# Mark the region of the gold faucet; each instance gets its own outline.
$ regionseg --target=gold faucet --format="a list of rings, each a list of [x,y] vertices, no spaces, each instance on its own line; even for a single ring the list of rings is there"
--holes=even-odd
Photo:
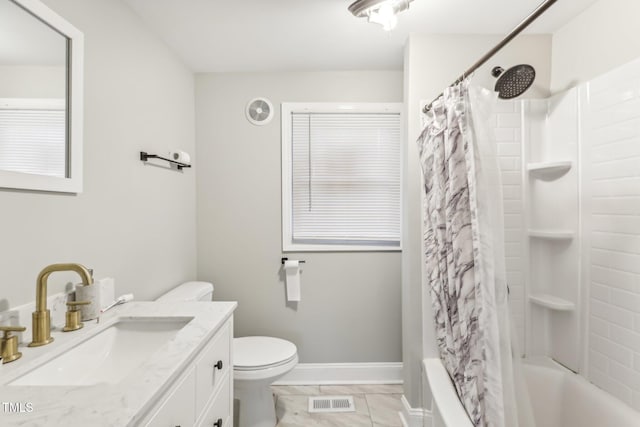
[[[86,286],[93,283],[93,279],[91,274],[88,269],[79,264],[73,263],[64,263],[62,264],[53,264],[46,267],[39,273],[36,286],[36,310],[32,314],[32,342],[27,346],[34,347],[45,345],[52,342],[50,319],[50,312],[47,308],[47,281],[50,274],[54,272],[69,271],[74,271],[82,278],[82,285]]]

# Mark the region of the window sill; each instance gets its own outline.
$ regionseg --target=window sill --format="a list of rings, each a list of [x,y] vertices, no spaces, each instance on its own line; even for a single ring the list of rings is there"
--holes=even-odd
[[[283,252],[402,252],[402,246],[388,246],[358,245],[314,244],[287,243],[289,244],[283,244]]]

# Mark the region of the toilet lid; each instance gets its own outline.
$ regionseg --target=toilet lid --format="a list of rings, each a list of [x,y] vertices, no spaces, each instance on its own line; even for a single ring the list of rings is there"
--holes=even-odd
[[[285,364],[297,356],[297,347],[292,343],[282,339],[270,337],[256,336],[234,338],[234,350],[233,354],[234,362],[234,369],[244,370],[259,369]]]

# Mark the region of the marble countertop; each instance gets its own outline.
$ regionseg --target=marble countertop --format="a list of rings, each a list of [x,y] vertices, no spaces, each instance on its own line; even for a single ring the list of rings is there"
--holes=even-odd
[[[160,397],[193,361],[197,354],[231,315],[237,306],[236,302],[194,302],[174,303],[152,302],[132,302],[117,307],[102,315],[100,322],[93,321],[85,322],[85,327],[78,331],[67,333],[52,331],[54,342],[46,346],[31,348],[21,344],[22,359],[0,366],[0,426],[63,426],[67,427],[106,426],[136,426],[148,413]],[[77,385],[73,386],[26,386],[6,385],[49,360],[64,353],[82,342],[121,320],[136,318],[150,319],[167,317],[194,318],[177,332],[176,336],[165,344],[148,359],[118,384]],[[23,412],[14,412],[17,408]],[[9,404],[13,405],[10,411]]]

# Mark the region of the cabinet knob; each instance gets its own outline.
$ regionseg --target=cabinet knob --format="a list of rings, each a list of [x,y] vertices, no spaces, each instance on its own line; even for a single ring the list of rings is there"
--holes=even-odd
[[[214,363],[214,367],[218,369],[218,370],[222,370],[223,366],[223,364],[222,360],[219,360],[215,365]]]
[[[222,427],[223,423],[223,421],[220,417],[213,425],[215,427]]]

